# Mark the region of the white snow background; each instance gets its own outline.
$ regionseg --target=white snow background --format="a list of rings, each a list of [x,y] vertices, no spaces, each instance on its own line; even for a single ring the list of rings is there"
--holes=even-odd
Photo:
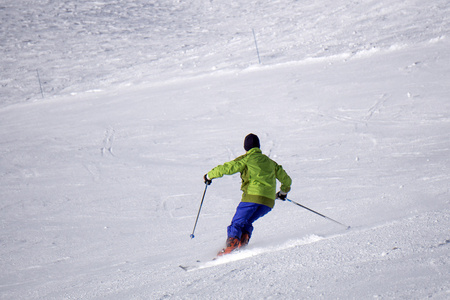
[[[328,0],[313,1],[113,0],[108,1],[2,0],[0,4],[0,223],[0,298],[5,299],[392,299],[450,299],[450,193],[450,0],[360,1]],[[272,212],[255,223],[254,235],[247,250],[214,264],[208,261],[223,247],[227,228],[240,198],[238,174],[218,179],[208,188],[194,238],[190,238],[204,188],[202,176],[215,166],[243,154],[243,139],[250,131],[260,136],[263,152],[284,166],[294,181],[289,198],[353,228],[349,230],[288,202],[278,202]],[[177,267],[181,264],[202,267],[188,272]],[[253,29],[259,50],[261,65],[258,60]]]

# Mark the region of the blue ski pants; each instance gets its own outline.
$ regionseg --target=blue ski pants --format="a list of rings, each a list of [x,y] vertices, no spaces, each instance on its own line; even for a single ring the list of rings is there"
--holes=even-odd
[[[270,212],[271,208],[265,205],[254,203],[244,202],[240,202],[237,208],[234,216],[231,223],[227,229],[228,237],[234,237],[240,239],[242,234],[246,232],[251,237],[253,229],[253,224],[256,220]]]

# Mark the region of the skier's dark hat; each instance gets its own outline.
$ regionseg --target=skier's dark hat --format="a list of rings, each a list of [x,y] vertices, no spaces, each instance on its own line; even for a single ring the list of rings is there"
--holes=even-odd
[[[247,152],[248,151],[253,148],[258,147],[256,148],[260,148],[260,142],[258,136],[252,133],[250,133],[245,137],[244,144],[244,148]]]

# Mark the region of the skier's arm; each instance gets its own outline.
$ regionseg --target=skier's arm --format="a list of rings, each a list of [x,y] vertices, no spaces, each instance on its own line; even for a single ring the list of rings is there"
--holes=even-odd
[[[231,175],[242,171],[245,167],[245,163],[241,160],[243,159],[235,159],[235,160],[225,163],[214,168],[210,171],[207,173],[207,177],[210,179],[218,178],[223,176],[224,175]]]
[[[281,165],[277,165],[276,172],[276,177],[281,183],[281,185],[280,190],[285,193],[287,194],[290,191],[291,187],[292,181],[288,174],[286,172]]]

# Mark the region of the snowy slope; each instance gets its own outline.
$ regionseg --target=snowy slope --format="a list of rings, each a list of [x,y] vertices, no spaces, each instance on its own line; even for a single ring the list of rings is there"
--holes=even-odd
[[[254,28],[258,42],[262,63],[271,64],[338,55],[352,56],[358,53],[421,43],[444,36],[450,29],[448,18],[449,10],[448,0],[436,0],[426,4],[419,0],[379,2],[374,0],[354,1],[269,1],[155,0],[61,1],[33,0],[0,1],[0,23],[1,104],[42,98],[37,73],[39,73],[45,97],[91,90],[108,89],[178,77],[188,77],[217,70],[232,70],[247,67],[258,62],[252,32]]]
[[[450,92],[449,1],[435,1],[431,4],[413,0],[384,3],[377,1],[232,1],[103,1],[91,2],[15,1],[1,4],[2,76],[0,119],[0,266],[0,298],[5,299],[143,299],[316,298],[447,299],[450,295],[449,272]],[[352,227],[350,231],[289,203],[279,201],[273,211],[255,224],[255,232],[248,249],[225,262],[186,273],[178,265],[197,265],[196,260],[209,261],[223,245],[227,227],[240,198],[238,175],[217,179],[209,186],[194,240],[189,238],[204,188],[202,175],[213,167],[243,153],[242,140],[249,131],[260,135],[263,151],[284,166],[295,182],[288,197]],[[255,29],[263,65],[258,65],[251,28]],[[41,70],[45,99],[41,98],[35,70]]]

